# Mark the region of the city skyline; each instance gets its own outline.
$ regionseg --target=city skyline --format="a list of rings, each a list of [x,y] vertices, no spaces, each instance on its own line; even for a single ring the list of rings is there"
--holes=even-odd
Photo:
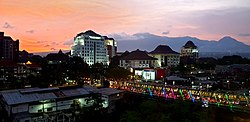
[[[95,0],[75,1],[28,1],[21,1],[23,2],[12,0],[11,1],[3,0],[0,3],[1,7],[0,8],[0,29],[7,35],[11,36],[14,40],[19,39],[20,41],[20,50],[24,49],[30,52],[37,52],[52,51],[61,49],[65,50],[69,50],[72,43],[73,45],[73,39],[76,34],[90,29],[98,33],[112,37],[112,35],[120,35],[125,38],[132,36],[137,33],[150,33],[161,36],[177,37],[180,36],[191,36],[203,39],[212,40],[218,40],[224,36],[229,35],[246,44],[250,45],[250,27],[249,23],[250,17],[248,14],[250,11],[250,1],[246,0],[223,0],[219,1],[215,0],[208,1],[196,0],[187,1],[181,0],[172,0],[166,1],[162,0],[141,2],[137,0],[131,1],[99,1]],[[118,42],[119,47],[119,39]]]

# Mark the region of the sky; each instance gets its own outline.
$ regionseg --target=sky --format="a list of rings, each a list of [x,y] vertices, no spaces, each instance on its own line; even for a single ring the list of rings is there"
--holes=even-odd
[[[149,33],[162,36],[176,37],[183,36],[190,36],[208,40],[218,40],[224,36],[230,36],[246,44],[250,45],[250,0],[101,0],[19,0],[0,0],[0,31],[5,32],[5,35],[11,36],[14,40],[19,39],[20,41],[20,50],[26,50],[29,52],[38,52],[55,51],[60,49],[65,50],[70,50],[71,45],[76,34],[88,30],[92,30],[103,35],[112,35],[117,34],[130,36],[137,33]],[[118,51],[119,47],[119,39],[118,42]]]

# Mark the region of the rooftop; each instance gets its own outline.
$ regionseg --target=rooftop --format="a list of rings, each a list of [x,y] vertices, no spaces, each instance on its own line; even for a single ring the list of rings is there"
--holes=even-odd
[[[146,51],[142,51],[138,49],[134,51],[133,51],[120,59],[125,60],[156,60],[158,59],[148,56],[148,55]]]
[[[60,49],[58,53],[51,53],[46,56],[45,59],[51,61],[65,61],[69,59],[69,56],[65,54],[64,54]]]
[[[20,89],[10,90],[0,91],[0,96],[2,96],[4,101],[9,105],[23,104],[24,103],[37,102],[45,100],[57,99],[74,97],[86,95],[88,95],[93,92],[96,93],[100,93],[104,95],[110,95],[122,92],[122,90],[118,90],[110,88],[104,88],[98,89],[95,87],[85,86],[83,87],[68,87],[70,88],[63,87],[57,88],[59,87],[49,88],[32,88]]]
[[[109,88],[102,88],[98,90],[98,92],[104,95],[111,95],[123,92],[122,90],[118,90]]]
[[[188,41],[183,47],[188,48],[197,48],[197,47],[192,41]]]
[[[102,36],[98,34],[91,30],[87,30],[86,32],[82,32],[76,35],[78,36],[83,34],[86,35],[93,36],[102,37]]]
[[[161,45],[157,46],[152,52],[149,53],[152,54],[179,54],[179,53],[172,50],[169,46],[165,45]]]

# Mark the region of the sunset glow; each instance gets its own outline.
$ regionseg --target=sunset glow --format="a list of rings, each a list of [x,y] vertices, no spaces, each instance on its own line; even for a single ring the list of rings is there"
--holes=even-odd
[[[77,33],[91,29],[98,33],[105,35],[114,34],[125,33],[129,35],[145,32],[172,37],[183,36],[191,36],[203,39],[212,40],[218,40],[224,36],[229,35],[246,44],[250,45],[250,0],[211,0],[207,1],[203,0],[159,0],[155,1],[127,0],[108,0],[104,1],[94,0],[76,0],[72,1],[68,0],[63,1],[61,0],[44,0],[40,1],[26,0],[0,0],[0,31],[5,32],[5,35],[11,36],[14,40],[19,39],[20,41],[20,50],[26,50],[29,52],[37,52],[52,51],[61,49],[66,50],[70,50],[70,46],[73,42],[72,40]],[[117,40],[119,49],[119,40]]]

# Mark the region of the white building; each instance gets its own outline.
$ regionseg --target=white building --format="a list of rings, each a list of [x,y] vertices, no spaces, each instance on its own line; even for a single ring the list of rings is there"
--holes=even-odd
[[[148,54],[151,56],[158,59],[156,63],[157,67],[168,67],[175,66],[179,65],[180,61],[180,55],[179,53],[172,50],[169,46],[165,45],[160,45],[158,46],[151,52]]]
[[[191,59],[196,60],[199,58],[199,54],[197,46],[191,41],[189,41],[181,48],[181,52],[180,56],[183,57],[187,57]]]
[[[71,55],[73,56],[77,56],[83,58],[84,58],[84,60],[87,64],[92,65],[96,63],[101,63],[105,65],[108,65],[108,55],[107,48],[105,44],[104,37],[98,34],[97,34],[91,30],[85,31],[87,32],[77,34],[77,35],[74,39],[74,43],[72,47],[71,48]]]
[[[36,88],[18,89],[12,90],[0,91],[0,103],[4,110],[8,113],[8,117],[10,117],[13,121],[17,122],[38,121],[74,121],[69,110],[77,111],[74,107],[81,107],[79,108],[87,107],[91,106],[94,102],[91,98],[92,93],[100,94],[102,100],[104,100],[102,104],[104,109],[105,107],[109,111],[114,110],[114,102],[119,99],[121,99],[123,95],[123,91],[109,88],[104,88],[98,89],[94,87],[88,87],[87,86],[80,88]]]
[[[142,68],[140,69],[147,68],[154,68],[155,66],[155,60],[157,60],[157,59],[152,57],[148,55],[146,51],[141,51],[138,49],[136,50],[131,52],[125,56],[121,57],[119,65],[121,67],[123,67],[127,69],[131,68],[135,69]]]

